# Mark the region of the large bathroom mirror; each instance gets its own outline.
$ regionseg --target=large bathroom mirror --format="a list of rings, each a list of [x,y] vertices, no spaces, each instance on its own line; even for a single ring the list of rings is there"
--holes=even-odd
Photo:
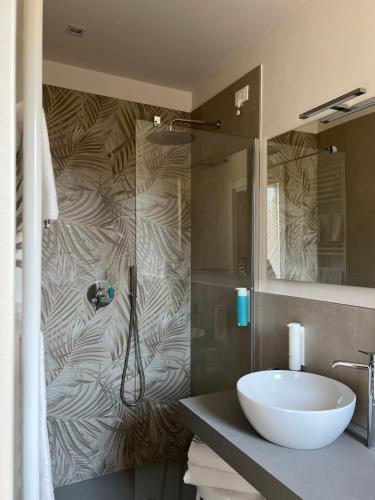
[[[318,120],[268,140],[267,211],[267,278],[369,287],[375,287],[375,111],[373,107],[368,110],[352,114],[335,121],[324,123]]]

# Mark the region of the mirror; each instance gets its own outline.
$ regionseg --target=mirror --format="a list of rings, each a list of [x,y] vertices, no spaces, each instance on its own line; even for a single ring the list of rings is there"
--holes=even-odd
[[[371,108],[326,124],[318,120],[268,140],[267,211],[267,278],[370,287],[375,287],[375,110]]]
[[[219,276],[236,277],[237,283],[239,275],[245,279],[250,273],[249,260],[250,243],[248,229],[250,222],[250,196],[248,188],[249,176],[249,140],[230,136],[226,136],[224,141],[222,135],[212,133],[208,136],[206,131],[203,143],[198,136],[191,149],[192,167],[191,173],[192,203],[191,215],[192,219],[192,259],[193,281],[207,280],[207,276]]]

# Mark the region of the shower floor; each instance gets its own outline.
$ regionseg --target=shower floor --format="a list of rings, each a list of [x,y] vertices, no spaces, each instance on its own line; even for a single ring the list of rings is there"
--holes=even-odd
[[[55,489],[55,500],[195,500],[196,492],[194,487],[184,484],[182,479],[186,466],[186,456],[179,456],[164,461],[106,475]]]

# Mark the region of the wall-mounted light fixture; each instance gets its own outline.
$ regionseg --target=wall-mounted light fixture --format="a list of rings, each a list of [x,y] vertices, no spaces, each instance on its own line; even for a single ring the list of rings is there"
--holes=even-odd
[[[367,89],[360,87],[353,90],[334,99],[322,104],[303,113],[299,115],[299,119],[306,119],[329,109],[344,113],[350,112],[352,108],[350,108],[344,104],[347,101],[364,94]]]
[[[347,111],[343,113],[339,111],[339,112],[334,113],[325,117],[320,120],[321,123],[329,123],[340,119],[352,114],[374,106],[375,106],[375,97],[368,99],[357,104],[349,108],[348,109]]]

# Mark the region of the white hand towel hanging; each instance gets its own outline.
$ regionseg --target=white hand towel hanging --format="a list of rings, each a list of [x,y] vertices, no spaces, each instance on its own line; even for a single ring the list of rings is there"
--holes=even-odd
[[[58,219],[58,207],[57,198],[53,168],[47,125],[44,113],[42,113],[42,198],[42,219],[45,223],[51,221]],[[19,152],[22,145],[23,129],[23,103],[21,102],[17,104],[16,115],[16,136],[17,152]],[[22,195],[22,184],[18,178],[17,181],[17,205],[22,204],[18,197]]]
[[[41,334],[40,341],[40,377],[39,410],[40,464],[39,468],[40,472],[39,480],[40,484],[39,500],[54,500],[54,492],[52,479],[50,451],[48,438],[47,417],[46,383],[45,378],[45,359],[43,338]],[[49,145],[48,131],[44,114],[42,114],[42,218],[44,222],[58,219],[58,208],[52,161]],[[16,305],[15,309],[16,315],[15,320],[17,338],[21,339],[22,323],[22,251],[21,247],[22,239],[23,186],[23,173],[22,156],[20,153],[17,164],[17,180],[16,184],[17,216],[16,227],[17,243],[20,244],[16,254],[15,293]],[[23,128],[23,104],[19,103],[17,107],[16,133],[17,151],[19,153],[22,144]],[[27,387],[22,389],[27,390]]]

